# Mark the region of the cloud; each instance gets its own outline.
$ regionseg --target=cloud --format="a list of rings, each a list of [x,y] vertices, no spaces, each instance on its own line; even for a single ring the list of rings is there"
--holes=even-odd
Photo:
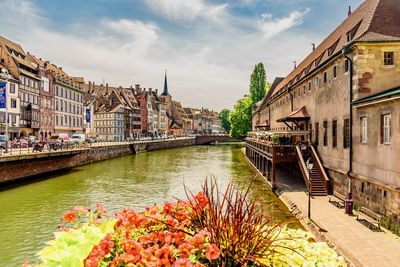
[[[116,44],[120,44],[122,48],[130,50],[132,49],[139,50],[143,52],[147,51],[147,49],[159,39],[158,32],[158,26],[153,23],[146,23],[136,20],[121,19],[117,20],[105,19],[101,22],[104,26],[107,33],[108,38],[111,42],[114,40],[118,40],[120,41]]]
[[[218,21],[227,14],[227,10],[228,4],[224,4],[216,5],[210,4],[203,0],[190,0],[192,1],[184,0],[146,0],[147,5],[153,10],[159,13],[168,18],[176,20],[193,21],[199,18],[206,18]]]
[[[20,43],[25,50],[60,66],[72,76],[84,76],[86,81],[94,81],[98,84],[104,82],[117,86],[127,86],[138,83],[147,88],[162,88],[164,68],[168,69],[170,91],[174,99],[180,101],[184,106],[203,107],[219,110],[226,107],[232,108],[238,98],[247,93],[250,75],[255,64],[259,62],[265,63],[268,80],[272,81],[274,77],[284,75],[292,66],[293,60],[300,60],[305,51],[309,50],[309,36],[283,34],[267,41],[260,37],[260,31],[257,24],[257,18],[245,18],[227,13],[223,14],[226,24],[213,23],[206,15],[215,18],[222,12],[227,12],[228,7],[217,5],[205,5],[206,13],[199,12],[193,18],[202,18],[198,21],[191,23],[191,31],[180,31],[183,22],[177,21],[168,26],[160,22],[139,20],[134,18],[112,18],[92,17],[89,23],[64,24],[56,26],[46,16],[46,11],[33,4],[41,2],[14,0],[4,0],[0,15],[1,35]],[[27,6],[21,10],[21,3]],[[172,31],[169,27],[175,27]]]
[[[264,34],[264,38],[270,38],[293,27],[301,24],[303,20],[304,15],[306,15],[309,11],[308,7],[304,12],[296,11],[291,12],[287,17],[278,18],[274,18],[272,14],[265,13],[261,16],[261,20],[259,21],[259,25],[260,29]]]

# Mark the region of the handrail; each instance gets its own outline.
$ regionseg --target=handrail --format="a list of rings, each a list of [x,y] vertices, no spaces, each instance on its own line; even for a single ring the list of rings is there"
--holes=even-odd
[[[318,165],[318,167],[317,169],[319,173],[325,189],[328,193],[329,185],[329,178],[326,173],[324,167],[321,162],[318,155],[315,150],[313,146],[310,146],[311,154],[312,157],[314,162]]]
[[[309,179],[310,181],[309,173],[307,168],[303,157],[301,151],[300,146],[296,146],[296,150],[299,161],[300,168],[303,175],[303,178],[305,182],[307,188],[310,190],[309,185]]]

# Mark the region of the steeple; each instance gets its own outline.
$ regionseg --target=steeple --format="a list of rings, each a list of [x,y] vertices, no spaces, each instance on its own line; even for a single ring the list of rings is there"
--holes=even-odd
[[[167,96],[169,95],[168,91],[167,78],[167,70],[165,70],[165,76],[164,87],[163,94],[162,92],[161,96]]]

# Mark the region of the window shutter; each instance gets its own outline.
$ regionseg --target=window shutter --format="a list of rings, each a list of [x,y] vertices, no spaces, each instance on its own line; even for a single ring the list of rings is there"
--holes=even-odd
[[[381,115],[380,130],[380,143],[383,144],[384,142],[384,115]]]

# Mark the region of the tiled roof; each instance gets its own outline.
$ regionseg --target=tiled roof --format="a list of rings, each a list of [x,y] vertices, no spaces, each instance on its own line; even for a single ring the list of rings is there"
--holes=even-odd
[[[269,99],[273,93],[277,86],[277,85],[281,83],[284,79],[283,77],[276,77],[271,86],[269,90],[261,102],[257,107],[256,112],[260,111],[265,105],[266,104],[267,104]]]
[[[348,35],[352,36],[350,40],[357,41],[395,40],[400,40],[400,4],[399,0],[366,0],[331,33],[323,40],[321,44],[304,59],[277,87],[273,95],[281,93],[284,89],[293,84],[315,69],[319,67],[322,62],[324,62],[340,51],[344,45],[348,44]]]

